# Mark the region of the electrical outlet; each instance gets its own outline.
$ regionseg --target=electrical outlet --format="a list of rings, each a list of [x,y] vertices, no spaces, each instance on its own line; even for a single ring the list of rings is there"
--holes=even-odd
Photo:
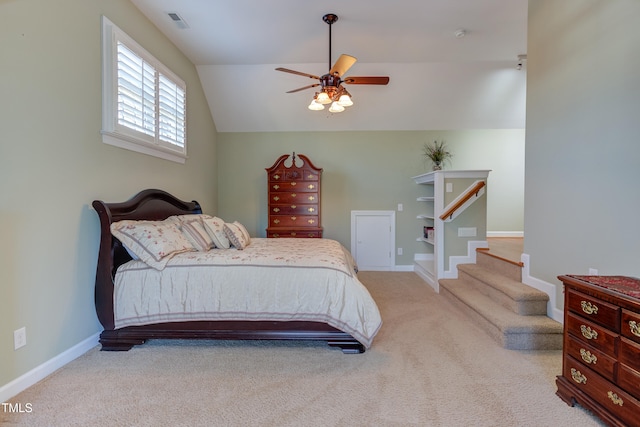
[[[447,182],[445,188],[447,189],[444,191],[449,192],[453,192],[453,183],[449,182]]]
[[[397,255],[403,255],[403,248],[399,247],[398,249],[397,247]]]
[[[16,350],[26,345],[27,342],[26,337],[26,327],[23,327],[19,329],[14,331],[14,350]]]
[[[401,212],[403,211],[403,205],[402,203],[398,203],[397,208],[398,211]]]
[[[590,275],[598,275],[598,270],[594,268],[589,268],[588,273]]]

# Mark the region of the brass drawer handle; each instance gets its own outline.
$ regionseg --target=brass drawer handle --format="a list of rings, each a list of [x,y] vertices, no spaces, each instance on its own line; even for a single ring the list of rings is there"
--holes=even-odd
[[[597,314],[598,312],[598,307],[590,302],[586,301],[581,301],[581,306],[584,313],[589,314]]]
[[[612,400],[613,403],[622,407],[623,405],[623,400],[615,393],[611,391],[608,391],[608,396],[610,400]]]
[[[582,348],[580,350],[580,354],[583,361],[584,361],[588,364],[594,364],[594,366],[597,362],[597,356],[594,355],[589,351]]]
[[[575,369],[576,368],[571,368],[571,375],[574,381],[579,384],[586,384],[587,382],[587,378],[580,371]]]
[[[630,330],[633,335],[640,337],[640,328],[637,323],[636,321],[629,321]]]
[[[596,340],[598,337],[598,332],[584,325],[581,325],[581,332],[583,336],[587,339],[592,340],[590,339]]]

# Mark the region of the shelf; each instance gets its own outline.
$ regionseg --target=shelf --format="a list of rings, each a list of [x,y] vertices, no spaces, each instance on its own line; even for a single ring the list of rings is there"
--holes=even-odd
[[[423,237],[419,237],[415,240],[419,241],[424,242],[428,244],[435,245],[435,241],[434,240],[430,240]]]
[[[425,219],[434,220],[435,218],[434,216],[424,215],[417,215],[417,219]]]
[[[435,197],[431,196],[432,197],[419,197],[418,196],[417,201],[431,202],[435,200]]]

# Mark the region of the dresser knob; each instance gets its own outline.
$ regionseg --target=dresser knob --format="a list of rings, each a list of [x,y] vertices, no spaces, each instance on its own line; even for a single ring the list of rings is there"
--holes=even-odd
[[[586,301],[581,301],[581,306],[584,313],[589,314],[597,314],[598,312],[598,307],[590,302]]]
[[[640,328],[637,323],[636,321],[629,321],[630,332],[634,335],[640,337]]]
[[[591,328],[584,325],[581,325],[581,332],[583,336],[587,339],[591,340],[591,339],[595,340],[599,337],[597,331],[591,329]]]
[[[587,382],[587,378],[580,371],[575,369],[576,368],[571,368],[571,375],[574,381],[579,384],[586,384]]]
[[[595,355],[591,354],[591,352],[582,348],[581,347],[580,352],[580,353],[582,360],[586,362],[587,364],[591,364],[595,365],[597,362],[597,358]]]
[[[608,393],[607,394],[609,398],[613,403],[622,407],[623,405],[623,399],[620,398],[617,394],[612,391],[608,391]]]

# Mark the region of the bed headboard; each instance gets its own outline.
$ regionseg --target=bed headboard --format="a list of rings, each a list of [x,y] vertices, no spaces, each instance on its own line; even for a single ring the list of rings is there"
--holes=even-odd
[[[95,300],[98,317],[105,329],[114,329],[113,306],[113,278],[118,267],[131,259],[119,240],[113,237],[110,230],[111,223],[123,220],[163,220],[173,215],[194,214],[202,213],[201,207],[197,201],[185,202],[162,190],[154,189],[148,189],[140,192],[125,202],[111,203],[106,203],[100,200],[93,201],[92,205],[98,214],[100,222],[100,243],[97,266],[95,289]]]

